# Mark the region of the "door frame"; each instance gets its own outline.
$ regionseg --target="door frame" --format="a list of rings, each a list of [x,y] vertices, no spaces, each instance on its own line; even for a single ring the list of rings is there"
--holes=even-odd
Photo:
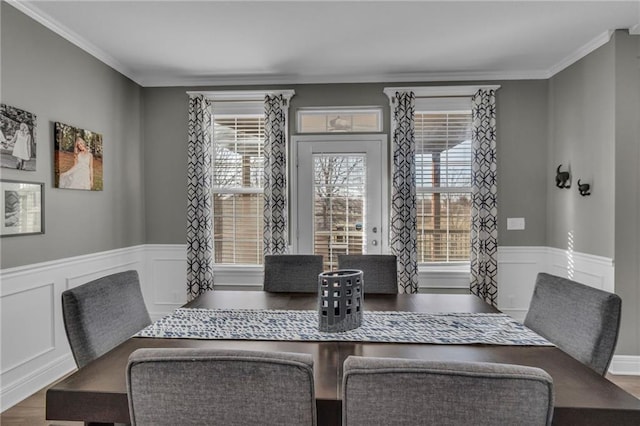
[[[298,195],[298,143],[303,142],[320,142],[332,146],[338,144],[344,145],[353,142],[369,142],[378,146],[380,153],[380,158],[378,164],[373,164],[367,158],[367,168],[372,167],[372,170],[378,170],[380,175],[380,221],[379,243],[381,253],[389,253],[389,167],[389,156],[388,135],[379,133],[373,134],[339,134],[295,135],[291,137],[291,165],[289,173],[290,191],[291,200],[290,204],[291,246],[291,253],[299,253],[299,213],[300,209]],[[359,153],[355,149],[353,153]]]

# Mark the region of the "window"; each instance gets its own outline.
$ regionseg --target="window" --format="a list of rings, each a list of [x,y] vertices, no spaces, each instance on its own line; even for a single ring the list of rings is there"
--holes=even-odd
[[[437,109],[450,104],[450,101],[434,99],[416,103],[415,124],[416,158],[417,231],[418,263],[443,263],[468,262],[470,257],[471,197],[471,119],[470,102],[467,97],[467,103],[462,102],[463,108],[452,110]]]
[[[216,264],[261,264],[263,253],[263,166],[264,115],[246,114],[222,115],[214,114],[213,208],[214,212],[214,260]]]
[[[213,237],[215,265],[245,265],[245,270],[252,265],[258,266],[263,263],[264,185],[265,95],[270,94],[282,95],[287,103],[295,93],[294,90],[260,91],[226,91],[200,92],[212,101],[213,119],[214,124],[212,150],[213,148]]]
[[[297,113],[298,133],[353,133],[357,132],[366,133],[374,133],[382,131],[382,110],[378,107],[359,107],[355,108],[300,108]]]

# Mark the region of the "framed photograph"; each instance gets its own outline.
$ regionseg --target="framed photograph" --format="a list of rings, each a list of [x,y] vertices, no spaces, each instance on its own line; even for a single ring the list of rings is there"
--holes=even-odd
[[[55,188],[99,191],[103,191],[103,139],[101,134],[88,130],[75,127],[64,123],[56,122],[54,126],[55,142],[54,165],[55,179]]]
[[[44,234],[44,222],[43,183],[25,182],[6,180],[0,180],[0,210],[2,214],[0,226],[0,237],[39,234]]]
[[[36,115],[18,108],[3,104],[0,104],[0,163],[1,167],[21,170],[32,171],[36,171]]]

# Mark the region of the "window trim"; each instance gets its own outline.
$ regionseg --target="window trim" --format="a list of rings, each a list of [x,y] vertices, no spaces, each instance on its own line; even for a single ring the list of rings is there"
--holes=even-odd
[[[416,111],[424,112],[435,111],[433,101],[436,99],[441,99],[437,102],[442,102],[444,108],[438,108],[438,111],[459,110],[460,100],[464,98],[468,99],[480,90],[496,90],[500,88],[500,85],[468,85],[464,86],[403,86],[385,87],[382,92],[389,98],[390,107],[393,109],[396,93],[410,91],[414,93],[416,97]],[[419,277],[430,277],[445,274],[449,274],[458,276],[469,272],[470,265],[470,261],[442,263],[444,262],[418,263],[418,267]],[[416,193],[448,192],[450,190],[430,191],[416,188]],[[395,126],[393,120],[393,114],[391,114],[391,133]],[[465,110],[470,110],[472,105],[468,104],[468,109],[465,106]],[[450,286],[440,286],[437,288],[447,288]],[[455,192],[460,190],[460,188],[455,188]],[[450,100],[444,101],[445,97]],[[419,279],[420,283],[424,280]]]
[[[290,100],[295,94],[295,90],[287,89],[285,90],[272,90],[206,91],[188,91],[186,95],[202,95],[213,103],[211,110],[212,126],[215,118],[231,118],[241,116],[252,117],[264,116],[264,99],[266,95],[282,95],[287,105],[285,115],[288,123]],[[213,267],[215,272],[219,272],[223,273],[235,271],[246,271],[254,274],[258,271],[262,271],[264,265],[260,264],[243,264],[215,263],[214,259]],[[264,193],[264,188],[232,188],[216,186],[212,188],[211,195],[218,194],[260,194]],[[288,125],[286,126],[287,137],[288,139]],[[216,115],[216,108],[220,111]],[[238,283],[228,284],[234,286]]]
[[[471,98],[468,96],[451,98],[441,97],[420,99],[428,101],[419,106],[416,100],[415,114],[435,114],[450,113],[449,107],[453,105],[453,113],[459,113],[470,114],[471,110]],[[450,271],[452,273],[459,273],[462,268],[470,269],[470,260],[463,261],[454,261],[418,262],[418,270],[427,275],[437,272]],[[416,185],[416,194],[440,194],[459,193],[463,192],[471,195],[471,186],[447,186],[439,187],[429,186],[425,187]],[[447,250],[447,258],[450,254]],[[442,104],[442,108],[438,107]]]

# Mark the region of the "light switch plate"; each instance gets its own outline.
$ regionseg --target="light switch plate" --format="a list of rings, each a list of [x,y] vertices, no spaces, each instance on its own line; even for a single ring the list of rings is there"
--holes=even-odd
[[[524,230],[525,228],[525,218],[507,218],[507,230]]]

